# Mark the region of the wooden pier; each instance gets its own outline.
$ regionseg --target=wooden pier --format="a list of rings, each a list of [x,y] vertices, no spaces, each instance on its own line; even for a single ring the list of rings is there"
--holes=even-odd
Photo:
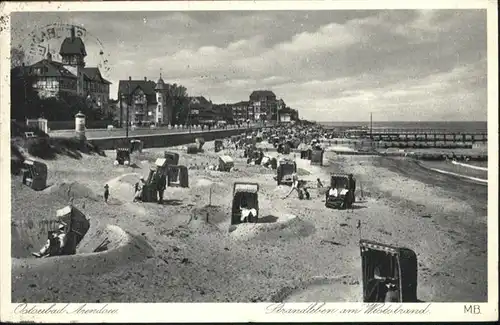
[[[388,141],[411,142],[461,142],[466,143],[487,142],[487,131],[471,132],[458,132],[442,130],[418,129],[375,129],[368,133],[368,135],[372,140],[379,141]]]

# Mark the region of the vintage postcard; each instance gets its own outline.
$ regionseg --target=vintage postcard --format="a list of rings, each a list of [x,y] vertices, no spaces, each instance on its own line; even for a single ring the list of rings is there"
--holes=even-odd
[[[418,1],[326,1],[10,2],[1,4],[1,192],[1,320],[16,322],[133,322],[486,321],[498,320],[498,33],[497,2],[488,0]]]

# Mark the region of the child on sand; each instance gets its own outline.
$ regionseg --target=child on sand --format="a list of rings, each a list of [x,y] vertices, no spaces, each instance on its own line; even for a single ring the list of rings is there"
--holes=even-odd
[[[303,195],[302,191],[299,188],[299,182],[298,177],[296,173],[293,173],[292,176],[292,183],[290,191],[286,196],[281,199],[286,199],[293,191],[297,191],[300,200],[301,195]]]
[[[107,204],[109,196],[110,195],[109,190],[109,185],[107,184],[105,184],[104,189],[104,199]]]
[[[310,198],[310,194],[307,189],[308,188],[303,188],[304,195],[306,200],[309,200]]]

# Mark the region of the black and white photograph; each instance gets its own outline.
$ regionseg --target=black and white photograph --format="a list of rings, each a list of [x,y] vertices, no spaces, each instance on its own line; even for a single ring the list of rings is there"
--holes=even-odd
[[[224,7],[224,0],[210,4],[114,3],[11,3],[8,15],[2,13],[2,193],[2,304],[6,303],[5,320],[64,315],[75,320],[92,314],[102,320],[143,303],[245,303],[260,308],[261,315],[287,316],[311,314],[329,321],[361,317],[365,320],[421,316],[498,318],[498,202],[498,52],[492,57],[489,51],[497,51],[499,31],[491,29],[492,10],[496,18],[497,4],[491,1],[432,3],[437,8],[418,8],[415,0],[406,7],[374,7],[363,1],[345,8],[307,6],[307,2],[289,2],[243,1]],[[445,312],[432,303],[456,303],[455,312]]]

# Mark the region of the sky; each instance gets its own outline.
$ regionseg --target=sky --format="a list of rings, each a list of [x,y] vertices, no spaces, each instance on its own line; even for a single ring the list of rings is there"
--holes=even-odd
[[[298,110],[301,118],[319,121],[367,121],[371,112],[375,121],[487,121],[487,57],[486,10],[444,10],[415,10],[255,11],[113,12],[74,12],[14,13],[11,19],[12,47],[22,46],[28,53],[33,40],[29,33],[42,31],[44,26],[55,23],[72,24],[84,27],[88,33],[83,37],[87,50],[86,66],[99,66],[105,78],[112,82],[110,97],[117,98],[118,80],[147,78],[156,81],[161,73],[165,82],[185,85],[191,96],[204,96],[216,103],[232,103],[248,99],[251,91],[261,89],[271,90],[289,106]],[[49,50],[56,53],[63,38],[49,40]],[[44,57],[32,54],[28,59],[32,63]]]

